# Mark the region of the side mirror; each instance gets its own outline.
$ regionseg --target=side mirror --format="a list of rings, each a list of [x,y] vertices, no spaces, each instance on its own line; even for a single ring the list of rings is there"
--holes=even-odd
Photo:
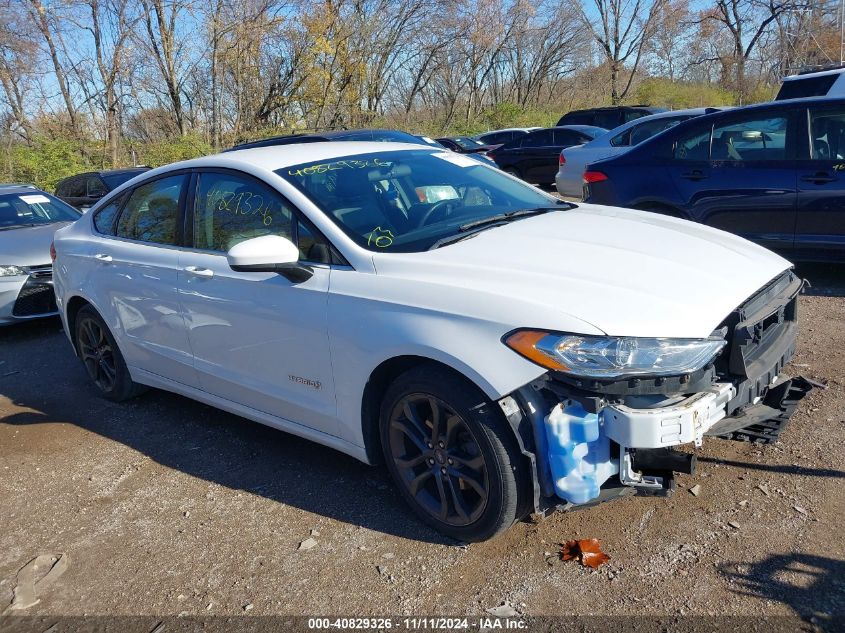
[[[227,260],[232,270],[239,272],[273,272],[283,275],[291,281],[296,283],[305,281],[313,275],[313,269],[298,263],[299,252],[296,246],[287,238],[275,235],[265,235],[240,242],[231,248],[227,254]]]

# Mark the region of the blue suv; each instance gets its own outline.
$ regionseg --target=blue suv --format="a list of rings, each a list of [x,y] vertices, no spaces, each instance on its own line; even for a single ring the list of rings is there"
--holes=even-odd
[[[618,156],[586,165],[584,176],[584,201],[640,209],[688,219],[741,235],[797,261],[845,261],[845,98],[807,98],[761,104],[724,111],[688,120]]]

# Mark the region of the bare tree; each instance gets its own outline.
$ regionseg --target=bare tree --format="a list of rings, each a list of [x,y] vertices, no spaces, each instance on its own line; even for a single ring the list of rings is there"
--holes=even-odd
[[[54,75],[64,101],[71,129],[74,136],[79,137],[80,131],[78,112],[72,96],[68,74],[60,58],[59,50],[54,33],[54,26],[46,8],[40,0],[29,0],[29,11],[46,45],[52,65]]]
[[[149,48],[165,86],[173,117],[180,135],[186,135],[187,125],[182,96],[182,84],[184,77],[179,61],[182,45],[178,39],[177,31],[181,15],[187,8],[187,0],[142,0],[145,16],[145,22],[147,38],[142,42]],[[40,0],[30,0],[36,2]]]
[[[611,100],[613,104],[618,104],[625,98],[629,91],[643,55],[653,35],[658,22],[657,18],[665,0],[591,0],[591,6],[580,5],[583,22],[600,48],[602,57],[609,68],[610,76]],[[623,80],[620,76],[627,72],[627,80]]]
[[[704,12],[701,19],[713,21],[723,28],[730,43],[730,51],[721,57],[725,79],[731,81],[739,96],[739,102],[743,103],[747,94],[746,70],[749,59],[763,37],[779,17],[786,12],[808,7],[806,0],[717,0],[712,10]]]

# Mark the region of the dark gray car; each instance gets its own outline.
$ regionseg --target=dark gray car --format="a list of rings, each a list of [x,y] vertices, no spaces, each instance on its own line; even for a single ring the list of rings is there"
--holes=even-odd
[[[144,172],[149,170],[149,167],[135,167],[124,169],[90,172],[80,174],[63,179],[57,185],[55,195],[67,203],[82,211],[86,210],[92,206],[105,195],[127,181]]]

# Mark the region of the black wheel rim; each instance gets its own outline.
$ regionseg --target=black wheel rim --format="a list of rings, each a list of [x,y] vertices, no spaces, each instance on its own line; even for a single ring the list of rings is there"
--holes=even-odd
[[[114,353],[103,328],[95,319],[85,318],[79,324],[79,349],[83,362],[90,377],[101,391],[108,392],[114,387],[116,376]]]
[[[411,394],[401,399],[393,409],[389,423],[389,449],[400,479],[405,487],[421,508],[438,520],[453,526],[464,526],[473,523],[483,514],[488,501],[489,481],[483,453],[463,418],[442,400],[427,394]]]

